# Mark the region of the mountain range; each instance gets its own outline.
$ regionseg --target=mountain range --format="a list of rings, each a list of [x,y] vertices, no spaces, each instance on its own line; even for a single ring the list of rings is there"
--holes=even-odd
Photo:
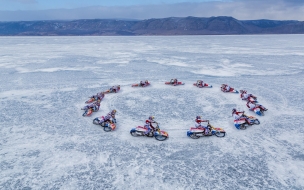
[[[146,36],[151,35],[234,35],[257,34],[304,34],[304,21],[288,20],[268,20],[264,19],[258,20],[238,20],[232,17],[224,16],[206,18],[198,17],[174,17],[154,19],[138,20],[110,19],[87,19],[67,21],[68,20],[63,20],[31,21],[0,22],[0,35],[3,36],[138,36],[142,35]]]

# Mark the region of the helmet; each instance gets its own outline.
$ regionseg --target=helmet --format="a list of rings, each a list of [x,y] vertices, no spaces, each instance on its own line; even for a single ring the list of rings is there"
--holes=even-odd
[[[154,116],[149,116],[149,120],[153,120],[154,118]]]
[[[234,107],[232,110],[232,117],[233,115],[233,114],[237,112],[237,111]]]
[[[236,112],[237,111],[234,107],[232,110],[232,114]]]
[[[116,109],[114,109],[113,108],[112,113],[116,113]]]
[[[201,116],[196,116],[196,119],[201,119]]]

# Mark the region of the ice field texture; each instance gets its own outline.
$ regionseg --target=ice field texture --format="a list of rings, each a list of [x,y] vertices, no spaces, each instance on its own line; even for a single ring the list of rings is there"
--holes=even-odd
[[[118,190],[133,189],[190,189],[304,189],[304,35],[249,35],[247,36],[204,36],[88,37],[0,37],[0,190],[56,189],[113,189]],[[197,114],[208,120],[216,127],[224,128],[227,133],[223,139],[214,136],[195,139],[188,138],[186,133],[189,128],[194,126],[194,121]],[[165,141],[158,141],[154,138],[142,137],[132,137],[129,130],[143,124],[150,114],[160,123],[161,129],[168,132],[169,138]],[[258,101],[268,109],[264,116],[258,116],[247,109],[245,101],[241,100],[239,94],[220,92],[220,86],[224,82],[238,90],[244,89],[258,97]],[[91,117],[83,117],[81,108],[88,97],[119,83],[121,90],[115,94],[106,94],[99,111],[93,113]],[[245,130],[236,130],[231,113],[232,108],[244,110],[246,114],[258,117],[262,124],[249,127]],[[106,132],[99,126],[92,124],[93,118],[107,114],[112,109],[117,109],[117,127],[115,131]],[[152,83],[149,87],[132,89],[131,85],[147,79]],[[198,88],[193,85],[199,78],[214,88]],[[186,84],[179,86],[164,85],[173,77]]]

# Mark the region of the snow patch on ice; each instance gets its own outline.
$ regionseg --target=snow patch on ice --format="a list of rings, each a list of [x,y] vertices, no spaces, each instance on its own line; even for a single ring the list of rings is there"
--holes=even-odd
[[[67,71],[89,71],[97,69],[100,69],[97,67],[90,67],[74,68],[64,67],[58,68],[60,67],[54,68],[37,69],[31,70],[32,69],[20,68],[21,67],[15,69],[20,73],[30,73],[41,72],[45,72],[50,73],[50,72]]]
[[[298,69],[294,69],[297,67],[290,67],[291,69],[290,70],[284,69],[279,69],[275,70],[271,69],[263,70],[257,69],[252,65],[247,65],[238,63],[236,64],[230,64],[226,63],[228,64],[222,64],[218,66],[204,66],[200,69],[192,71],[190,72],[197,74],[201,74],[209,76],[224,76],[229,77],[233,76],[250,75],[258,76],[273,75],[292,75],[297,74],[301,72],[302,71],[297,68]]]

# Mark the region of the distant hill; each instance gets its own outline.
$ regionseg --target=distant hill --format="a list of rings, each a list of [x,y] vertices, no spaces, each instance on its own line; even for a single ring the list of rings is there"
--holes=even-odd
[[[183,18],[175,17],[156,19],[139,20],[97,19],[65,21],[28,21],[6,22],[0,22],[0,35],[3,36],[83,36],[85,35],[94,36],[108,36],[112,35],[117,36],[121,36],[152,35],[224,35],[247,34],[304,34],[304,22],[291,20],[289,21],[265,20],[238,20],[232,17],[222,16],[218,17],[203,18],[197,17],[185,17]]]

